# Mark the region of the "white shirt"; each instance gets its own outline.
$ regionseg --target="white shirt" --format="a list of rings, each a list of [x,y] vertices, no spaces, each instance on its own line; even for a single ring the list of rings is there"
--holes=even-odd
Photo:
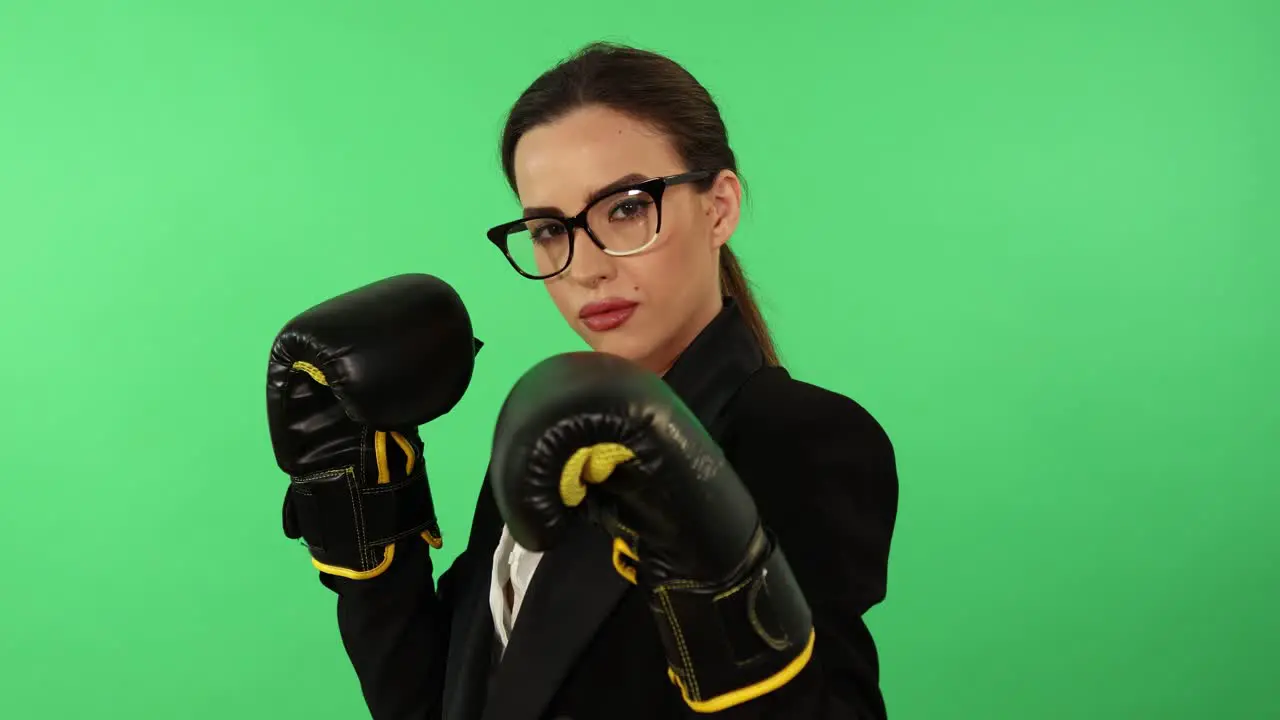
[[[494,555],[490,594],[490,605],[500,650],[505,651],[525,594],[543,553],[529,551],[515,543],[505,524]],[[507,603],[505,587],[509,581],[511,585],[512,603]]]

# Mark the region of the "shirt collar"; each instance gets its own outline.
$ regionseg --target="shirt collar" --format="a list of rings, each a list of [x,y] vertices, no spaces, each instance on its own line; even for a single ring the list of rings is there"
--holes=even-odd
[[[731,399],[751,375],[766,365],[764,353],[733,298],[725,298],[721,312],[713,319],[684,351],[664,376],[666,382],[709,431],[714,438],[722,431],[723,413]]]

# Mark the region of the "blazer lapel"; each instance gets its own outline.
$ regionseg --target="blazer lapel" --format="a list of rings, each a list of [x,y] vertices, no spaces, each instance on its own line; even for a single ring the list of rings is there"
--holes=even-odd
[[[671,387],[717,442],[723,442],[725,409],[746,381],[766,364],[763,351],[743,319],[739,308],[731,298],[725,298],[723,310],[684,351],[664,377],[664,381]]]
[[[535,720],[540,717],[576,660],[626,591],[633,587],[615,571],[612,564],[612,543],[605,532],[590,522],[580,521],[572,526],[560,544],[542,558],[527,593],[504,656],[492,681],[483,720]]]

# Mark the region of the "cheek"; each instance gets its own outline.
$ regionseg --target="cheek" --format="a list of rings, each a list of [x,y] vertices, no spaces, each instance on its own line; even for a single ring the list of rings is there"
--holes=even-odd
[[[564,282],[562,278],[559,278],[544,282],[544,286],[554,304],[562,315],[571,322],[576,318],[576,314],[572,290],[569,283]]]
[[[703,277],[710,271],[714,261],[714,256],[696,227],[684,226],[680,235],[674,234],[654,253],[637,258],[631,269],[630,278],[652,299],[658,299],[665,303],[680,303],[685,296],[697,294]]]
[[[646,301],[660,301],[669,296],[667,288],[677,280],[671,276],[675,268],[672,256],[664,251],[633,258],[634,262],[628,263],[627,271],[620,279],[628,291],[639,292]]]
[[[700,213],[695,209],[682,218],[678,236],[673,237],[671,247],[667,248],[669,257],[668,263],[672,272],[685,277],[697,277],[706,272],[708,264],[714,264],[717,253],[712,240],[706,216]]]

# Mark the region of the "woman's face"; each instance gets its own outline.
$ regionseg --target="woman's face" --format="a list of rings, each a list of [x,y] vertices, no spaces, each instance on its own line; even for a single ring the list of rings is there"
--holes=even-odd
[[[718,252],[736,227],[740,206],[740,184],[733,172],[721,172],[710,190],[700,193],[693,184],[668,185],[661,199],[661,231],[653,245],[638,254],[620,257],[605,254],[580,230],[575,231],[572,261],[566,271],[544,282],[549,295],[570,326],[595,350],[623,356],[661,374],[721,309]],[[514,173],[521,203],[527,209],[552,209],[566,217],[576,216],[603,189],[631,176],[637,181],[705,169],[686,167],[666,136],[642,122],[607,108],[590,106],[528,131],[515,146]],[[636,209],[621,208],[612,215],[620,220]],[[598,235],[607,229],[598,228],[593,210],[592,227]]]

